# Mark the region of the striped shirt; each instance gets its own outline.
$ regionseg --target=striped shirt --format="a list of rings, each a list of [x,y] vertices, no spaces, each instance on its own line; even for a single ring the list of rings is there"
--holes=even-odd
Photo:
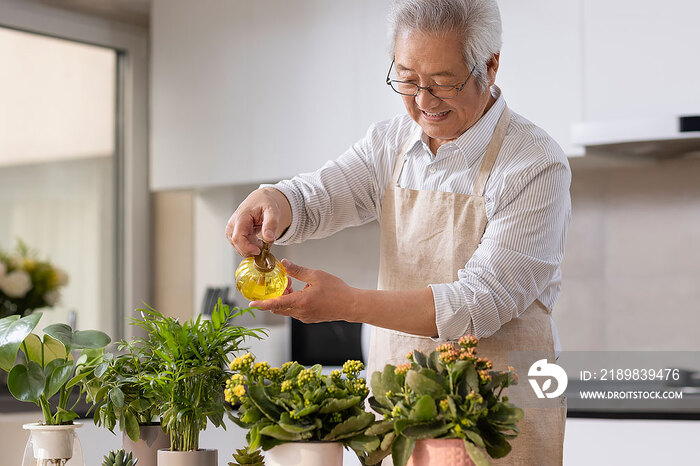
[[[488,223],[482,240],[472,257],[458,273],[456,282],[431,284],[439,339],[452,340],[469,332],[478,338],[490,336],[503,325],[520,314],[537,298],[551,311],[560,292],[561,284],[561,264],[571,212],[569,189],[571,177],[568,161],[562,150],[547,133],[513,111],[509,128],[485,189],[486,212]],[[292,224],[277,243],[288,244],[328,236],[341,229],[381,219],[381,202],[399,150],[418,126],[406,113],[371,126],[365,136],[337,159],[328,162],[317,171],[300,175],[273,185],[288,197],[292,211]],[[496,101],[486,114],[458,138],[439,147],[435,155],[430,151],[426,135],[414,135],[398,185],[404,188],[470,194],[483,157],[500,115],[506,104],[499,88],[493,85],[492,93]],[[559,346],[554,324],[555,349]]]

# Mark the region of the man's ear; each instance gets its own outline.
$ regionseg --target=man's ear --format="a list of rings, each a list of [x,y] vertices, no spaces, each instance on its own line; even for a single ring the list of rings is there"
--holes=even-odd
[[[487,73],[489,77],[489,84],[490,86],[494,84],[499,66],[500,56],[500,52],[492,55],[490,59],[487,63]]]

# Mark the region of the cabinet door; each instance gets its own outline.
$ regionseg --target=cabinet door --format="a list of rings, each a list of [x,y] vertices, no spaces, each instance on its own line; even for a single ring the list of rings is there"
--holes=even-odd
[[[586,121],[666,116],[700,113],[700,53],[698,49],[698,27],[700,20],[700,3],[692,0],[667,0],[663,2],[648,0],[586,0],[584,6],[584,93],[586,97],[584,104],[584,117]]]
[[[557,0],[503,0],[499,2],[503,25],[503,44],[497,82],[511,108],[547,131],[562,147],[568,155],[580,155],[582,150],[571,143],[571,125],[582,119],[582,79],[581,75],[582,59],[582,0],[565,1]]]
[[[401,100],[383,82],[390,63],[385,30],[389,0],[367,0],[348,2],[268,0],[263,2],[222,0],[153,0],[152,15],[151,188],[157,190],[253,183],[275,180],[318,168],[327,160],[336,158],[364,134],[372,122],[387,119],[402,111]]]

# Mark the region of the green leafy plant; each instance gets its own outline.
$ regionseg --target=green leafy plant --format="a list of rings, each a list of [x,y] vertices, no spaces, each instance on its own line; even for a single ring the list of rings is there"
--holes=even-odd
[[[329,375],[323,375],[320,364],[308,369],[296,362],[287,362],[279,368],[272,367],[266,362],[257,362],[250,352],[236,358],[231,364],[231,369],[234,373],[229,380],[225,392],[227,401],[240,404],[237,414],[233,419],[240,426],[247,429],[248,452],[261,448],[265,450],[286,442],[306,441],[341,442],[346,446],[353,449],[364,464],[368,452],[379,449],[379,438],[367,436],[363,433],[374,421],[374,415],[363,410],[363,402],[369,393],[364,379],[357,376],[364,367],[360,361],[346,361],[342,370],[335,370]]]
[[[245,448],[243,449],[237,449],[233,455],[235,462],[229,462],[227,466],[265,466],[264,458],[261,453],[260,449],[256,449],[251,451]]]
[[[229,325],[229,320],[252,311],[247,309],[230,308],[219,300],[211,315],[211,320],[205,320],[200,317],[181,324],[177,319],[163,316],[152,308],[140,309],[142,318],[133,323],[146,331],[146,338],[137,340],[140,361],[148,361],[140,370],[143,392],[147,399],[156,403],[164,430],[170,435],[172,451],[188,451],[197,450],[199,445],[199,433],[206,428],[208,421],[217,427],[225,428],[223,417],[228,406],[224,401],[223,388],[229,376],[228,367],[231,353],[238,351],[242,342],[249,337],[259,338],[267,333],[263,330]]]
[[[523,417],[523,411],[508,402],[508,398],[501,395],[504,388],[517,383],[517,376],[511,367],[505,371],[494,371],[489,360],[476,356],[477,340],[470,336],[460,338],[458,345],[448,343],[441,345],[427,356],[417,350],[407,356],[410,362],[400,366],[386,365],[382,371],[372,374],[371,384],[373,395],[369,401],[372,408],[384,416],[384,420],[378,422],[367,430],[367,434],[382,436],[381,449],[390,450],[395,466],[405,466],[414,449],[416,440],[430,438],[461,438],[469,455],[477,466],[490,464],[482,449],[493,458],[501,458],[512,450],[508,440],[518,435],[517,422]]]
[[[37,252],[32,250],[22,241],[18,239],[15,251],[7,251],[0,248],[0,318],[12,315],[24,316],[36,309],[53,306],[60,300],[60,289],[68,283],[68,276],[66,272],[47,261],[39,260]]]
[[[123,449],[116,451],[110,451],[108,455],[105,455],[103,459],[102,466],[135,466],[139,459],[134,459],[131,452],[127,453]]]
[[[89,375],[102,360],[105,346],[111,342],[110,337],[102,332],[94,330],[74,331],[67,324],[55,324],[45,327],[43,338],[33,332],[41,317],[42,313],[35,313],[24,317],[13,315],[0,319],[0,369],[8,372],[8,387],[12,396],[21,401],[34,403],[42,409],[45,424],[51,425],[68,423],[78,416],[73,410],[84,392],[80,390],[77,399],[72,406],[68,407],[69,397],[76,386],[80,387],[80,382]],[[73,350],[80,350],[78,358],[74,359]],[[55,395],[59,398],[51,400]]]
[[[96,404],[94,416],[95,424],[103,426],[113,432],[115,427],[124,432],[135,442],[139,439],[140,433],[139,426],[159,424],[159,407],[154,392],[150,389],[148,375],[157,372],[151,365],[157,362],[147,356],[143,340],[127,341],[122,340],[118,347],[119,354],[115,356],[109,353],[105,354],[103,360],[95,369],[93,375],[84,381],[88,400]]]

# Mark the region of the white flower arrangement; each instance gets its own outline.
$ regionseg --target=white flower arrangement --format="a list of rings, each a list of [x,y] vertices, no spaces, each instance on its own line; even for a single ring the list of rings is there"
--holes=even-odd
[[[46,261],[37,260],[37,253],[29,249],[23,241],[18,241],[16,250],[10,253],[0,249],[0,318],[14,314],[25,315],[35,309],[55,306],[60,300],[60,288],[68,284],[68,276],[66,272]]]

